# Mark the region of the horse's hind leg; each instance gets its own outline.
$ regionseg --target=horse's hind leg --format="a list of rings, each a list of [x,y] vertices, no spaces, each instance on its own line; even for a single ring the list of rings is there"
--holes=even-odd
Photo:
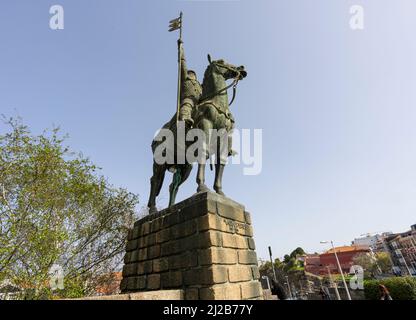
[[[156,198],[159,194],[162,187],[166,169],[165,166],[154,163],[153,166],[153,175],[151,179],[151,187],[148,204],[149,212],[151,214],[157,212],[156,205]]]
[[[170,207],[175,204],[176,195],[181,181],[181,171],[182,171],[180,166],[177,166],[175,173],[174,173],[172,178],[172,182],[169,187],[170,196],[169,199],[169,207]]]
[[[192,165],[188,164],[187,165],[179,166],[178,165],[177,170],[173,176],[173,179],[171,184],[169,188],[170,193],[169,206],[171,206],[175,204],[176,196],[180,185],[186,181],[190,174],[192,170]]]

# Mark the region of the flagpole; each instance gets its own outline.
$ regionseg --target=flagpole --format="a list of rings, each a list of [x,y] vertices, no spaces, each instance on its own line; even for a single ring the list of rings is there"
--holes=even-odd
[[[177,97],[177,105],[176,120],[178,125],[179,119],[180,104],[181,86],[181,66],[182,68],[181,57],[180,52],[182,44],[182,27],[183,23],[182,18],[183,18],[183,14],[184,13],[180,12],[180,32],[179,37],[178,56],[178,78]]]
[[[180,40],[182,40],[182,26],[183,24],[182,25],[183,20],[182,22],[183,17],[183,13],[181,11],[180,14]]]

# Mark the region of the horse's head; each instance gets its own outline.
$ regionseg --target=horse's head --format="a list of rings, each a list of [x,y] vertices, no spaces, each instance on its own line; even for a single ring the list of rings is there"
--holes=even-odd
[[[212,69],[213,72],[223,76],[225,80],[232,79],[236,79],[240,80],[244,79],[247,75],[247,73],[244,69],[244,66],[238,66],[238,67],[228,63],[221,59],[220,60],[212,61],[210,55],[208,55],[208,60]]]

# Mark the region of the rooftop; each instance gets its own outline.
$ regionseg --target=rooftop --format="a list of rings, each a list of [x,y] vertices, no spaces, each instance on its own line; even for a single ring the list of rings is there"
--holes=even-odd
[[[335,247],[335,249],[336,253],[344,252],[348,252],[365,251],[369,251],[369,247],[367,246],[356,246],[352,245],[354,246],[345,246]],[[330,254],[334,253],[334,249],[331,248],[331,249],[325,252],[324,254]]]

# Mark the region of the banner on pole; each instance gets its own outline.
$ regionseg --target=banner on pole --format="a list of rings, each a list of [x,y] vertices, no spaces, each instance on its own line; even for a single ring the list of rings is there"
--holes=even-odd
[[[171,32],[177,30],[181,28],[182,21],[181,17],[174,19],[169,22],[169,32]]]

